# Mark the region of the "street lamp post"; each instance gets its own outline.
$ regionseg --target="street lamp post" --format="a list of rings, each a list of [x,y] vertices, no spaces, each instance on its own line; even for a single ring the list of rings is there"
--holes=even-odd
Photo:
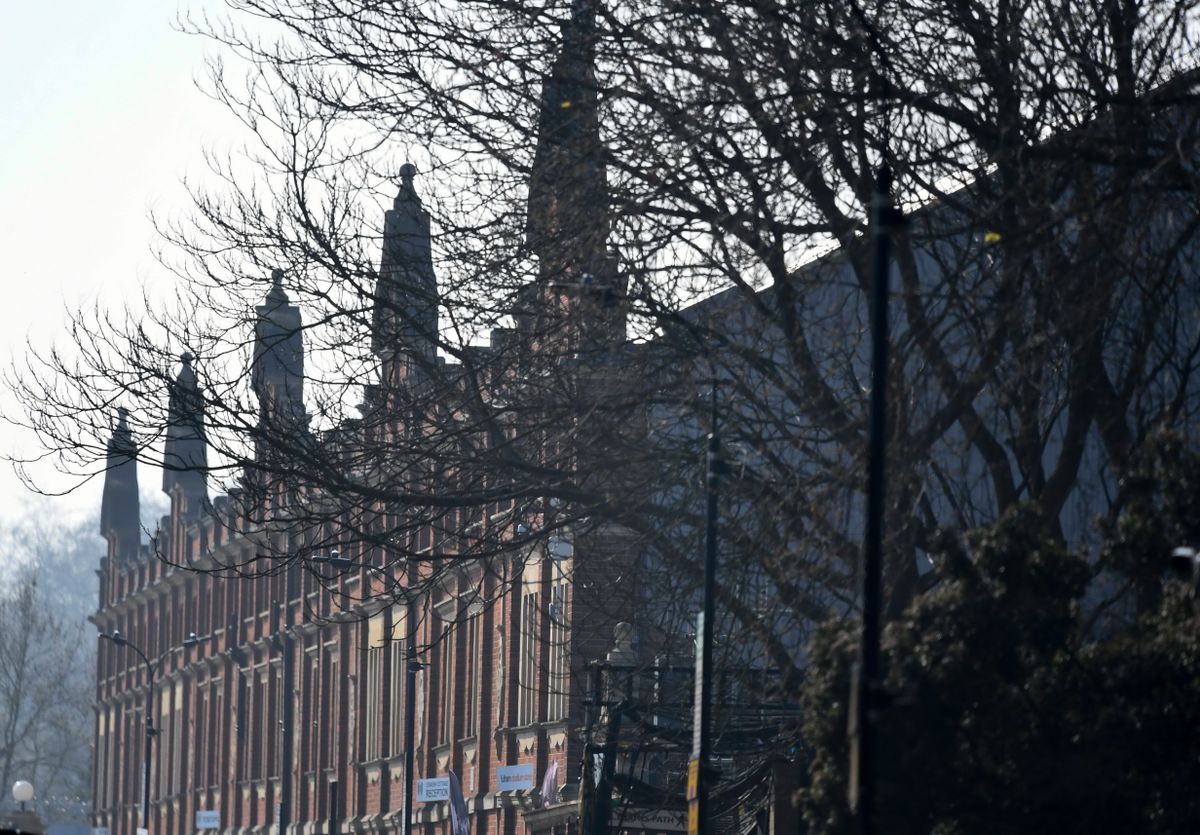
[[[172,652],[181,647],[171,647],[152,661],[141,648],[132,643],[117,629],[110,634],[101,632],[100,637],[108,640],[117,646],[127,648],[135,652],[147,668],[148,674],[145,710],[145,735],[143,759],[142,804],[142,830],[149,831],[150,764],[152,753],[153,738],[158,732],[153,725],[153,712],[154,680],[162,661]],[[190,631],[180,646],[184,648],[194,646],[204,639]]]
[[[711,785],[715,775],[711,766],[712,732],[712,699],[715,586],[717,565],[718,515],[720,479],[723,469],[717,421],[717,383],[714,375],[711,387],[710,431],[707,437],[706,470],[706,509],[704,565],[702,595],[702,610],[698,619],[697,642],[695,657],[695,704],[693,720],[693,749],[689,767],[687,792],[688,804],[688,835],[701,835],[713,831],[709,805]]]
[[[12,798],[19,806],[18,810],[9,815],[0,816],[0,831],[15,833],[19,835],[42,835],[46,830],[45,824],[35,810],[26,810],[26,804],[33,801],[35,794],[34,786],[26,780],[17,780],[12,786]]]
[[[405,657],[406,669],[405,698],[405,758],[403,818],[401,835],[411,835],[414,779],[413,775],[414,761],[415,723],[415,683],[416,675],[423,665],[415,660],[416,650],[416,626],[412,601],[408,599],[406,607],[407,632]]]
[[[17,780],[12,787],[12,794],[14,801],[18,803],[21,812],[26,812],[26,804],[34,799],[35,793],[33,785],[27,781],[23,780]]]
[[[871,379],[868,425],[867,474],[861,593],[862,616],[859,658],[852,681],[850,728],[851,759],[849,796],[851,807],[858,815],[858,829],[861,835],[872,835],[877,831],[877,739],[876,714],[881,704],[882,684],[880,639],[883,614],[883,533],[885,500],[885,460],[887,433],[887,388],[889,337],[888,306],[892,233],[903,221],[900,211],[893,206],[891,194],[893,175],[888,165],[882,165],[877,172],[872,202],[871,230],[874,244],[870,311],[872,336]]]
[[[405,659],[406,666],[405,703],[403,806],[401,835],[411,835],[414,780],[415,708],[415,675],[426,665],[416,660],[416,629],[415,608],[407,587],[402,586],[391,576],[377,567],[340,556],[338,550],[332,550],[330,554],[314,554],[309,560],[319,565],[328,565],[343,572],[361,568],[374,572],[395,590],[400,589],[405,600],[407,628]],[[439,556],[426,556],[418,561],[436,561],[446,558]],[[318,574],[323,579],[331,579]]]
[[[287,623],[277,622],[276,641],[282,652],[282,698],[279,808],[276,821],[278,835],[285,835],[290,824],[290,813],[292,802],[292,771],[294,755],[293,729],[295,722],[295,703],[297,692],[294,688],[295,674],[295,638],[291,631],[291,619],[289,614]],[[287,608],[291,606],[290,601],[294,599],[296,591],[293,587],[294,575],[289,572],[288,581]]]

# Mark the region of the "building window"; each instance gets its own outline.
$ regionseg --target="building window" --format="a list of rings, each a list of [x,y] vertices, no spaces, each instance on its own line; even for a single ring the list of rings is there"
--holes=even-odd
[[[302,692],[306,697],[301,699],[304,714],[303,729],[303,737],[306,742],[305,749],[304,772],[314,772],[318,766],[319,738],[317,715],[318,694],[316,690],[320,677],[320,664],[317,647],[306,648],[307,661]]]
[[[198,685],[196,692],[196,703],[194,725],[194,734],[195,746],[192,757],[193,763],[193,781],[198,780],[203,781],[207,779],[207,768],[201,763],[195,763],[197,753],[206,761],[212,758],[212,752],[204,750],[212,745],[207,741],[206,732],[209,726],[208,720],[209,700],[209,689],[207,681]],[[204,786],[192,786],[197,789]]]
[[[367,640],[365,649],[366,691],[364,695],[365,720],[364,727],[364,759],[371,762],[382,757],[382,725],[385,708],[383,689],[383,665],[386,648],[384,614],[380,612],[369,619],[367,623]]]
[[[239,709],[237,717],[237,733],[239,750],[240,772],[238,776],[241,781],[253,780],[253,756],[256,746],[253,708],[255,693],[255,678],[252,670],[248,670],[238,675],[239,699]]]
[[[392,630],[389,644],[391,677],[389,697],[390,721],[390,737],[389,754],[394,757],[403,752],[405,728],[404,700],[406,689],[407,622],[404,607],[394,606],[391,613]]]
[[[107,778],[108,774],[107,726],[111,715],[111,710],[100,713],[98,724],[95,759],[96,765],[96,795],[99,801],[98,805],[103,808],[108,806]]]
[[[282,762],[281,752],[280,718],[279,714],[283,701],[284,695],[282,663],[269,665],[269,686],[267,717],[267,734],[269,742],[266,753],[266,772],[264,776],[271,777],[281,773],[279,769]]]
[[[328,706],[328,713],[325,718],[329,734],[328,759],[323,765],[327,767],[335,767],[340,760],[341,752],[340,746],[343,723],[349,717],[343,717],[341,706],[341,693],[342,679],[338,653],[335,645],[327,645],[327,650],[329,661],[329,677],[326,702]]]
[[[269,666],[264,665],[258,676],[256,737],[257,741],[255,754],[256,764],[255,779],[262,779],[268,776],[268,770],[270,762],[270,755],[273,750],[270,717],[270,677],[271,671]]]
[[[170,707],[172,694],[170,689],[162,688],[158,693],[158,703],[159,715],[156,722],[158,734],[156,738],[160,747],[159,752],[167,755],[152,758],[152,766],[156,771],[156,778],[154,782],[157,786],[157,798],[167,797],[171,792],[170,776],[173,762],[172,757],[170,732],[172,728]]]
[[[207,762],[206,784],[209,788],[215,786],[218,772],[218,752],[228,751],[228,728],[225,707],[224,682],[219,677],[212,682],[212,688],[213,696],[211,700],[212,708],[209,726],[212,730],[212,737],[209,755],[205,758]]]
[[[461,692],[461,713],[463,717],[462,734],[464,738],[473,738],[477,733],[477,719],[480,708],[479,686],[482,669],[482,650],[480,642],[481,617],[477,614],[468,618],[463,625],[464,637],[464,653],[463,678]]]
[[[552,586],[547,612],[549,623],[549,640],[547,648],[547,721],[555,721],[567,718],[570,679],[569,646],[570,641],[567,584],[564,580]]]
[[[452,741],[454,726],[454,671],[456,659],[455,646],[458,636],[453,623],[444,621],[438,646],[439,669],[438,682],[438,698],[440,702],[438,721],[438,744],[445,744]]]
[[[184,721],[184,684],[181,680],[174,688],[174,701],[171,738],[172,742],[171,787],[171,795],[182,793],[185,784],[183,772],[185,765],[184,751],[185,747],[184,734],[185,730]]]
[[[537,678],[539,641],[538,636],[539,621],[538,614],[538,605],[539,595],[535,592],[529,592],[523,595],[520,624],[520,641],[518,679],[518,726],[528,726],[537,720]]]

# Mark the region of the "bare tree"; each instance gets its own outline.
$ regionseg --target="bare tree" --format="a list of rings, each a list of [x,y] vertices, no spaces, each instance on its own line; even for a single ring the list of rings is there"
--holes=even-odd
[[[800,673],[799,644],[814,621],[851,610],[866,426],[866,219],[875,168],[890,165],[908,223],[896,242],[888,573],[893,608],[913,594],[919,555],[937,527],[975,528],[1027,499],[1051,534],[1081,543],[1093,515],[1113,512],[1110,485],[1151,426],[1195,424],[1195,177],[1194,8],[1187,2],[1080,4],[1049,0],[996,3],[577,2],[366,5],[335,0],[246,0],[239,8],[275,28],[249,32],[236,23],[189,22],[245,60],[246,76],[214,62],[211,91],[245,121],[252,145],[243,156],[212,159],[219,187],[197,191],[190,215],[163,222],[164,260],[181,278],[174,300],[123,314],[83,312],[71,322],[71,350],[41,355],[10,376],[30,423],[67,468],[85,475],[103,464],[114,405],[128,407],[133,455],[235,492],[247,512],[304,531],[307,546],[237,570],[271,571],[332,546],[394,568],[433,550],[497,564],[567,530],[580,543],[621,535],[638,595],[657,589],[663,632],[680,640],[698,581],[702,434],[715,414],[732,460],[722,507],[722,579],[717,588],[732,654],[752,645],[793,684]],[[204,440],[207,458],[178,446]]]
[[[0,632],[5,636],[0,649],[0,779],[7,785],[18,779],[30,780],[38,791],[39,805],[47,819],[85,819],[90,796],[93,675],[94,669],[93,642],[87,639],[87,617],[95,608],[94,568],[100,540],[83,532],[94,527],[94,518],[77,525],[50,525],[32,514],[4,533],[4,550],[12,562],[0,590]],[[29,508],[46,511],[50,503]]]

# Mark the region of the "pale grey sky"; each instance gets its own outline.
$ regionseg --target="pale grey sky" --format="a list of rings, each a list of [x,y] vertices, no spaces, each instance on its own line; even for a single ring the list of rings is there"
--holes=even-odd
[[[0,357],[6,366],[24,353],[27,336],[41,344],[63,340],[64,309],[94,302],[115,306],[139,293],[140,284],[171,280],[150,253],[154,232],[148,216],[151,210],[167,215],[187,210],[187,196],[179,182],[185,176],[201,176],[205,147],[228,148],[242,141],[233,120],[196,88],[195,80],[204,76],[204,57],[216,49],[211,43],[176,31],[172,24],[181,10],[222,12],[219,0],[53,0],[4,3],[0,9],[0,190],[0,247],[4,260],[4,300],[0,307]],[[20,512],[24,490],[7,465],[0,465],[0,523]],[[66,513],[97,503],[98,485],[92,485],[58,504]],[[0,448],[28,450],[29,440],[7,426],[0,426]],[[154,487],[158,474],[142,473],[143,487]]]

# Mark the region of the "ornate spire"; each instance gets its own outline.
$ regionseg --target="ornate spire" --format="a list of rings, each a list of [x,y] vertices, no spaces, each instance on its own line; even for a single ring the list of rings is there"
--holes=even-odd
[[[193,365],[194,355],[185,352],[180,356],[181,368],[175,380],[170,386],[167,427],[164,448],[162,490],[170,496],[180,491],[187,499],[189,513],[197,510],[206,498],[207,448],[204,425],[204,408],[203,397]]]
[[[432,262],[429,213],[425,210],[414,186],[416,167],[409,162],[400,168],[401,184],[391,209],[385,213],[383,247],[375,296],[373,351],[382,358],[398,354],[431,357],[435,354],[437,326],[437,287]]]
[[[603,272],[609,230],[608,195],[604,149],[600,138],[595,71],[595,0],[574,0],[571,18],[563,25],[562,47],[543,86],[539,113],[538,142],[530,178],[527,223],[527,243],[539,259],[542,279],[576,281],[581,274],[595,275]]]
[[[304,349],[301,311],[292,304],[283,286],[284,271],[275,268],[272,272],[271,285],[262,305],[256,306],[255,340],[252,364],[252,385],[261,408],[270,408],[276,416],[298,421],[304,414]]]
[[[597,36],[596,15],[598,0],[574,0],[570,19],[563,24],[561,49],[543,85],[538,124],[538,143],[530,175],[526,236],[527,243],[539,263],[538,281],[520,290],[513,313],[518,329],[543,352],[556,351],[566,355],[609,350],[626,340],[626,312],[623,304],[627,279],[619,272],[617,259],[608,249],[610,217],[604,145],[601,140],[595,62]]]
[[[140,511],[136,462],[137,448],[127,421],[128,411],[120,407],[117,411],[117,421],[107,447],[106,468],[101,508],[100,535],[110,540],[110,552],[115,558],[136,558],[140,541]]]

